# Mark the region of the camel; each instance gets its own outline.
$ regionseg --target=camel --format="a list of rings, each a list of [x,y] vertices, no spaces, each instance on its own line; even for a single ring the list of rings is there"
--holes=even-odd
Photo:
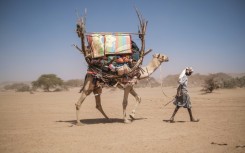
[[[154,53],[153,58],[147,66],[140,68],[143,70],[139,72],[141,73],[141,74],[139,78],[133,78],[132,81],[127,82],[129,83],[125,83],[118,81],[115,86],[119,88],[124,90],[124,94],[123,101],[122,106],[123,104],[123,117],[124,123],[131,123],[131,121],[135,119],[134,118],[137,106],[139,105],[141,101],[141,97],[136,93],[134,89],[135,79],[144,79],[149,77],[163,62],[167,62],[169,60],[167,56],[159,54],[155,54]],[[85,78],[84,84],[82,89],[81,90],[81,96],[75,105],[76,109],[76,113],[77,121],[76,125],[81,125],[79,114],[81,106],[87,96],[91,94],[93,92],[95,97],[96,105],[96,107],[102,114],[106,119],[110,119],[109,118],[105,113],[102,107],[101,102],[101,98],[100,96],[102,92],[102,86],[99,85],[94,83],[94,79],[93,75],[89,74],[87,74]],[[135,108],[134,108],[129,116],[131,120],[128,119],[126,113],[126,109],[128,102],[128,98],[129,92],[136,99],[136,103]]]
[[[86,33],[86,9],[84,15],[78,19],[76,32],[79,38],[81,38],[81,49],[75,45],[74,46],[83,54],[88,65],[88,70],[85,79],[83,87],[80,91],[81,92],[81,96],[75,105],[76,111],[77,125],[81,125],[79,114],[81,106],[87,96],[93,92],[95,97],[96,107],[102,114],[106,119],[110,119],[103,110],[101,103],[101,98],[100,96],[102,92],[102,88],[105,84],[111,86],[111,82],[115,87],[117,87],[124,90],[123,107],[123,115],[124,123],[130,123],[134,118],[136,109],[141,100],[140,96],[136,93],[133,87],[135,83],[136,83],[138,79],[143,79],[148,77],[164,62],[168,62],[168,57],[164,55],[158,54],[154,54],[153,58],[149,64],[145,67],[141,67],[143,60],[144,56],[148,54],[151,50],[151,49],[145,52],[145,37],[146,29],[148,21],[145,20],[140,12],[135,7],[140,24],[138,31],[138,33],[125,33],[118,32],[114,33],[108,32],[95,33],[95,34],[103,37],[106,35],[110,35],[110,38],[112,35],[123,36],[133,34],[138,35],[141,41],[141,48],[142,49],[138,50],[139,55],[139,59],[134,62],[132,62],[132,66],[125,72],[125,68],[122,69],[123,75],[120,75],[118,70],[118,75],[106,73],[103,73],[102,69],[96,70],[93,64],[93,59],[97,57],[94,53],[96,53],[96,49],[103,50],[106,48],[101,44],[94,43],[89,41],[87,46],[85,40],[86,36],[90,36],[94,33]],[[126,109],[128,102],[128,97],[129,93],[135,97],[136,101],[136,105],[132,112],[129,116],[131,120],[128,119],[126,113]],[[127,48],[122,51],[128,51],[134,48]],[[104,50],[102,56],[106,57],[106,54]],[[132,46],[132,40],[131,43]]]

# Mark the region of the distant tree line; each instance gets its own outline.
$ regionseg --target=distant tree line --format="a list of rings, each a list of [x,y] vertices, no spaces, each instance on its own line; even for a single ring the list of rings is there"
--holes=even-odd
[[[232,77],[224,73],[215,73],[217,74],[212,74],[208,75],[206,79],[205,80],[204,86],[203,90],[209,93],[213,92],[213,90],[221,88],[231,89],[232,88],[241,87],[239,88],[245,87],[245,76],[241,77],[232,78]]]
[[[12,83],[14,84],[6,85],[5,84],[4,89],[7,90],[14,90],[18,92],[23,92],[30,91],[31,88],[30,87],[28,84],[20,83]]]
[[[55,91],[64,91],[70,89],[68,88],[77,87],[81,87],[83,84],[83,80],[79,79],[74,79],[66,81],[64,81],[56,75],[54,74],[42,74],[37,80],[32,82],[31,84],[19,83],[15,83],[3,86],[5,90],[14,90],[18,92],[25,92],[29,91],[30,92],[35,91],[38,89],[40,89],[46,92]],[[202,90],[208,93],[210,93],[217,89],[222,88],[228,88],[228,89],[232,88],[241,87],[239,88],[245,87],[245,76],[233,78],[227,74],[223,73],[217,73],[213,74],[205,75],[197,74],[191,75],[188,82],[188,86],[202,86],[203,88]],[[151,77],[147,78],[149,79],[144,79],[139,81],[136,85],[135,87],[137,88],[152,87],[159,87],[161,84],[155,78]],[[178,79],[178,75],[170,75],[163,79],[162,85],[166,86],[176,86],[177,84]]]
[[[4,89],[7,90],[13,90],[19,92],[31,92],[36,91],[39,89],[40,89],[46,92],[51,92],[64,91],[70,89],[68,88],[77,87],[81,87],[83,84],[83,80],[81,79],[73,79],[66,81],[64,81],[56,75],[54,74],[43,74],[35,81],[31,82],[31,84],[19,83],[15,83],[8,85],[4,86]],[[156,87],[160,86],[160,83],[155,80],[155,78],[151,77],[147,78],[149,79],[140,80],[136,85],[136,88],[149,87]]]
[[[217,89],[222,88],[230,89],[232,88],[241,87],[239,88],[245,87],[245,76],[239,77],[234,78],[227,74],[223,73],[217,73],[206,75],[202,75],[197,73],[189,77],[188,84],[188,86],[202,86],[203,88],[202,90],[208,93],[210,93]],[[179,75],[168,75],[163,81],[163,85],[166,86],[176,86],[178,83],[178,79]]]
[[[194,73],[196,74],[191,75],[188,80],[188,86],[201,86],[203,85],[205,80],[207,77],[207,75],[202,75],[198,73]],[[177,74],[173,75],[169,75],[162,80],[163,81],[162,85],[163,83],[163,86],[176,86],[178,85],[178,81],[179,75]]]
[[[64,81],[56,75],[54,74],[42,74],[37,80],[32,82],[31,85],[23,83],[15,83],[7,85],[4,86],[4,89],[7,90],[13,90],[19,92],[30,92],[38,90],[36,89],[41,89],[46,92],[55,91],[53,92],[68,90],[68,88],[73,87],[78,87],[82,86],[83,82],[82,80],[76,79],[65,81]]]
[[[155,78],[151,77],[141,80],[139,80],[135,86],[136,88],[140,88],[151,87],[151,88],[155,87],[159,87],[161,85]]]

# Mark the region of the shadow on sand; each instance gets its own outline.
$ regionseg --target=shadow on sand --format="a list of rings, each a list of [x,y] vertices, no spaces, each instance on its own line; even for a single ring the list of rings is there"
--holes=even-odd
[[[163,120],[164,122],[173,123],[185,123],[187,121],[178,121],[170,122],[170,120]]]
[[[106,119],[104,118],[97,118],[93,119],[84,119],[79,121],[83,124],[89,124],[87,125],[94,124],[101,124],[116,123],[124,123],[124,120],[123,119],[115,118]],[[62,122],[69,123],[73,125],[76,125],[77,121],[76,123],[76,120],[70,120],[62,121],[64,120],[60,120],[55,122]],[[138,120],[143,120],[148,118],[136,118],[133,120],[131,120],[132,122]]]

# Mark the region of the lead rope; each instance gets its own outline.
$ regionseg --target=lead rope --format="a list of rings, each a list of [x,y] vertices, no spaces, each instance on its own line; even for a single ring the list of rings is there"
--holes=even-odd
[[[160,65],[160,74],[161,86],[161,90],[164,95],[168,98],[169,98],[165,93],[163,89],[163,84],[162,71],[162,65]]]
[[[151,87],[151,84],[149,80],[150,77],[147,66],[146,68],[147,74],[147,79],[146,77],[147,82],[146,86],[150,85]]]
[[[161,86],[161,90],[164,95],[168,98],[170,98],[170,97],[166,95],[163,89],[163,84],[162,71],[162,65],[160,65],[160,72]],[[169,101],[165,104],[164,104],[162,108],[163,108],[169,104],[175,101],[176,100],[175,97],[173,99]]]

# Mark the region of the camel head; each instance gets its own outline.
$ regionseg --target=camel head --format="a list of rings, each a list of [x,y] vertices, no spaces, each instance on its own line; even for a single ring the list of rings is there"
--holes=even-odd
[[[159,54],[155,54],[154,53],[153,58],[156,58],[160,63],[164,62],[168,62],[169,60],[169,58],[165,55],[160,54],[158,53]]]

